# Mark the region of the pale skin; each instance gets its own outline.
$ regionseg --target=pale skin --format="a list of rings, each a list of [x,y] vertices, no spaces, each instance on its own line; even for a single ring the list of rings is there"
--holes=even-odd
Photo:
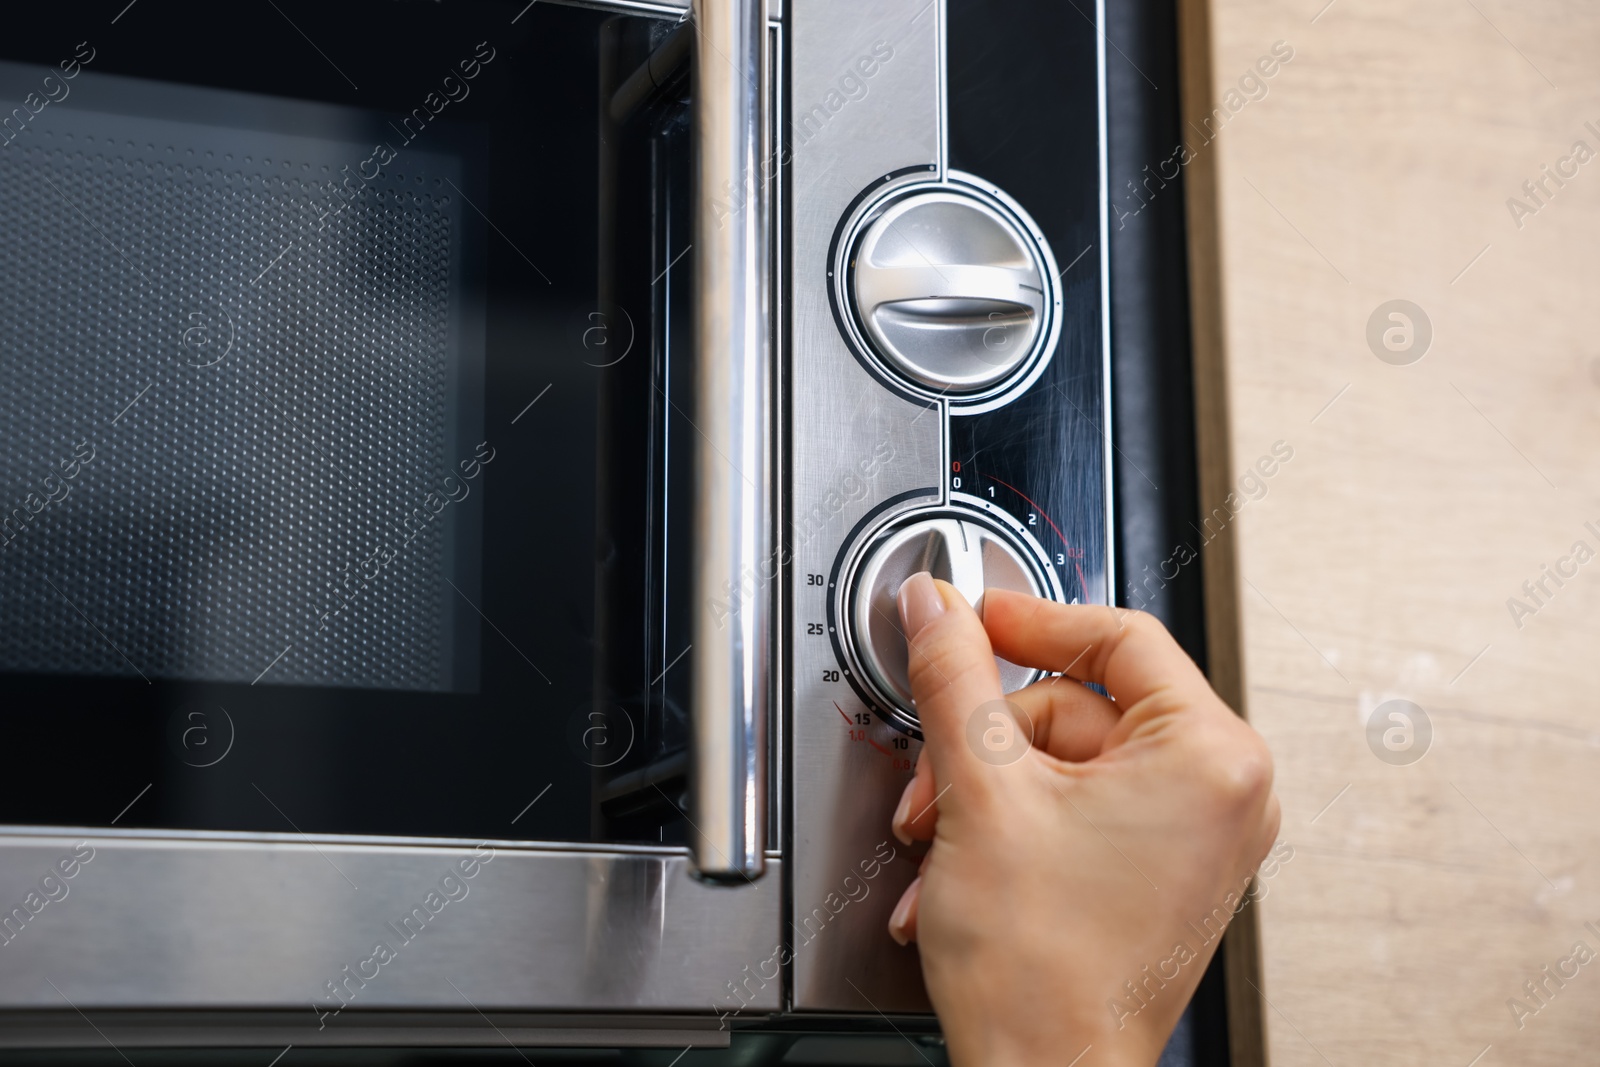
[[[1063,1066],[1086,1049],[1081,1065],[1154,1065],[1219,942],[1203,939],[1203,916],[1230,915],[1246,883],[1271,848],[1281,823],[1270,754],[1263,740],[1214,693],[1201,672],[1153,616],[1104,606],[1065,605],[989,589],[976,612],[955,588],[921,573],[905,582],[898,599],[910,650],[910,674],[926,745],[893,820],[897,837],[931,842],[919,876],[907,889],[889,924],[892,937],[919,945],[923,974],[955,1067]],[[1003,699],[1023,712],[1011,718],[1033,741],[1002,766],[981,739],[1003,697],[994,656],[1056,674]],[[1099,683],[1112,700],[1081,684]],[[1129,981],[1145,994],[1130,996]]]

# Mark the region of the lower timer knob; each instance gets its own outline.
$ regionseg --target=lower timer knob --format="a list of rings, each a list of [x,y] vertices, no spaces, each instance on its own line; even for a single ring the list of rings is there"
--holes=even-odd
[[[1029,548],[1025,533],[1010,531],[986,515],[952,508],[897,521],[870,539],[861,552],[848,587],[843,613],[848,631],[847,639],[860,679],[892,721],[904,728],[916,729],[917,723],[908,672],[908,652],[897,603],[898,592],[905,579],[922,570],[953,585],[974,606],[987,588],[1000,588],[1037,596],[1060,596],[1037,551]],[[1036,681],[1043,672],[996,658],[1003,690],[1010,693]]]

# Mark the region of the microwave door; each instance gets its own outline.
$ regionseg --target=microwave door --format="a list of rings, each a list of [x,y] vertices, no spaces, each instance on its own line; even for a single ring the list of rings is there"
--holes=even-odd
[[[601,370],[596,412],[597,483],[595,489],[596,544],[594,702],[579,742],[594,769],[595,831],[663,836],[670,823],[675,844],[688,840],[689,673],[693,665],[688,587],[692,547],[693,370],[690,353],[694,258],[691,232],[690,57],[692,28],[619,17],[605,23],[601,65],[597,306],[585,335],[586,351]]]
[[[103,1012],[207,1008],[266,1013],[310,1044],[356,1040],[378,1009],[445,1013],[500,1040],[477,1013],[684,1013],[710,1034],[729,1005],[763,1013],[783,1006],[780,981],[747,977],[780,939],[782,864],[765,850],[765,764],[754,733],[768,710],[746,691],[709,721],[704,680],[771,669],[762,650],[737,643],[701,610],[751,561],[703,536],[765,507],[766,428],[710,410],[694,350],[699,272],[726,261],[697,231],[696,93],[680,11],[643,5],[280,1],[225,50],[211,46],[212,11],[197,2],[134,6],[89,40],[67,10],[17,12],[0,51],[0,267],[9,295],[0,308],[0,672],[13,751],[30,753],[0,780],[0,1013],[71,1037]],[[703,492],[708,457],[735,443],[760,458],[753,497]],[[758,8],[717,0],[702,17],[726,29],[765,25]],[[652,91],[617,102],[641,68]],[[765,618],[761,602],[734,600],[734,616]]]

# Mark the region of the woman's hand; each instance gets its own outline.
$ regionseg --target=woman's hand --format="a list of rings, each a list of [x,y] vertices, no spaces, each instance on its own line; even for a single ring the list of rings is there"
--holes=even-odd
[[[956,1067],[1065,1066],[1090,1045],[1089,1064],[1154,1064],[1278,831],[1281,810],[1272,789],[1272,760],[1264,741],[1216,696],[1197,667],[1151,615],[1099,606],[1068,606],[996,589],[985,592],[981,620],[955,588],[921,573],[905,582],[898,599],[910,650],[910,674],[926,745],[893,821],[898,837],[932,841],[919,878],[907,889],[889,925],[897,941],[918,940],[925,980]],[[1003,698],[994,657],[1060,674]],[[1109,700],[1081,683],[1099,683],[1112,695]]]

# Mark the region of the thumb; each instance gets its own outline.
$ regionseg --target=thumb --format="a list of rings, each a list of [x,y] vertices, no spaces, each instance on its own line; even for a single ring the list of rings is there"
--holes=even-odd
[[[904,629],[908,639],[908,670],[917,714],[926,740],[924,758],[929,758],[939,791],[970,777],[983,764],[967,740],[968,723],[974,715],[1001,708],[1003,697],[997,664],[982,621],[957,588],[922,571],[906,580],[897,595]]]

